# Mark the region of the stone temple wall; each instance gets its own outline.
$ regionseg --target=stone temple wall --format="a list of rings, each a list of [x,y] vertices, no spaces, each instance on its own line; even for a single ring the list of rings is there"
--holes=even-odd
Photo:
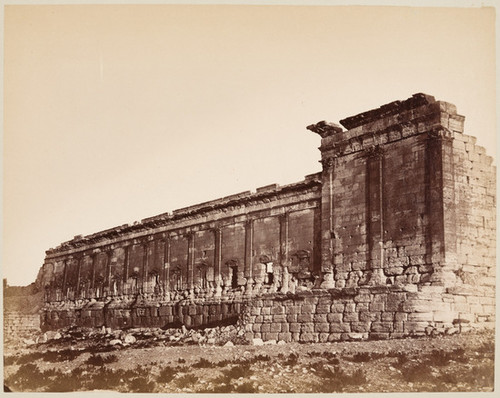
[[[320,122],[307,128],[320,135],[322,171],[298,183],[285,186],[272,185],[168,213],[84,237],[79,236],[49,251],[36,283],[44,287],[46,303],[42,323],[46,330],[70,325],[123,327],[184,325],[188,327],[200,327],[217,322],[243,322],[249,338],[278,339],[288,341],[328,341],[341,339],[388,338],[462,330],[468,327],[492,326],[494,322],[495,248],[495,189],[496,168],[474,138],[463,133],[464,116],[458,115],[455,106],[424,94],[416,94],[407,100],[397,101],[339,121],[347,130],[333,123]]]

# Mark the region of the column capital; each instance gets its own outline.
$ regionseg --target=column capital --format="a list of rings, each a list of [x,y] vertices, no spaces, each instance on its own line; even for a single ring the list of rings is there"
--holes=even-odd
[[[384,148],[380,145],[375,145],[366,149],[365,152],[366,156],[370,159],[379,159],[383,157],[385,153],[385,152]]]
[[[324,158],[320,160],[320,162],[322,165],[324,169],[328,169],[334,167],[335,157],[331,156],[330,157]]]

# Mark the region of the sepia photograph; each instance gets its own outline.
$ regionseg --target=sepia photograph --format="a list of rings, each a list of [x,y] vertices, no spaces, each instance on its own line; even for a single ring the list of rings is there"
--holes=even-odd
[[[496,17],[494,2],[458,1],[419,2],[408,0],[397,3],[332,1],[315,2],[209,3],[44,2],[3,2],[3,103],[2,226],[3,380],[5,393],[46,393],[267,394],[478,393],[491,397],[495,390],[496,226]]]

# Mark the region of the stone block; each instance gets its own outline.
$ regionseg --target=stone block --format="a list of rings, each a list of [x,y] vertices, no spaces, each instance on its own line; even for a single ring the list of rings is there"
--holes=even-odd
[[[373,322],[371,325],[371,329],[369,329],[373,332],[386,332],[388,333],[393,331],[393,323],[391,322]]]
[[[318,336],[318,340],[320,343],[324,343],[328,341],[329,335],[329,333],[319,333]]]
[[[312,322],[313,320],[313,316],[310,312],[310,314],[301,314],[297,315],[297,322],[301,323]]]
[[[289,331],[293,333],[299,333],[301,329],[301,324],[299,323],[290,323],[289,326]]]
[[[335,303],[331,305],[331,312],[334,313],[343,313],[345,308],[345,304],[343,303]]]
[[[269,323],[265,323],[261,325],[261,331],[262,333],[266,333],[271,331],[271,324]]]
[[[372,298],[371,295],[367,294],[361,294],[354,297],[354,302],[357,303],[367,303],[371,302]]]
[[[323,314],[314,314],[313,317],[313,322],[318,323],[326,323],[327,321],[327,314],[325,313],[321,313]]]
[[[278,337],[278,333],[273,332],[270,332],[266,333],[262,333],[262,340],[266,341],[270,341],[273,340],[277,341]]]
[[[408,318],[408,314],[403,312],[399,312],[395,313],[395,320],[398,321],[406,321]]]
[[[359,321],[359,314],[355,312],[349,313],[345,312],[347,313],[344,313],[343,320],[345,322],[355,322]]]
[[[301,333],[307,333],[314,332],[314,323],[303,323],[301,326],[301,330],[300,328]]]
[[[331,305],[323,304],[321,305],[317,305],[315,313],[318,314],[326,314],[330,313],[330,311]]]
[[[274,315],[272,319],[273,319],[273,322],[282,323],[280,322],[285,322],[286,320],[286,315],[282,314],[278,315]]]
[[[282,332],[281,325],[281,323],[273,323],[272,322],[270,331],[273,332]]]
[[[288,332],[284,332],[286,333],[278,333],[278,341],[291,342],[292,340],[292,334]]]
[[[263,307],[261,310],[261,314],[264,315],[270,315],[271,313],[271,307]]]
[[[371,303],[365,302],[361,302],[356,304],[356,312],[358,312],[369,311],[369,307]]]
[[[359,320],[363,322],[369,322],[376,321],[380,321],[381,315],[381,313],[379,312],[374,312],[364,311],[359,313]]]
[[[250,326],[252,326],[252,331],[255,332],[261,332],[261,327],[262,325],[257,323]]]
[[[299,314],[301,311],[300,306],[296,305],[292,305],[294,306],[286,307],[285,309],[285,313],[288,314]]]
[[[329,333],[328,340],[328,342],[333,342],[340,341],[341,339],[342,333]]]
[[[351,329],[351,331],[354,332],[362,333],[367,332],[370,330],[370,326],[371,322],[352,322],[350,323]]]
[[[309,304],[303,304],[301,307],[301,314],[311,314],[313,313],[315,309],[313,305]]]
[[[428,322],[416,321],[408,321],[404,322],[404,333],[409,334],[419,334],[424,333],[425,335],[425,328],[430,325],[429,324]]]
[[[383,312],[385,309],[385,303],[381,302],[371,302],[373,303],[369,303],[369,311],[374,312]]]
[[[275,306],[271,308],[271,314],[274,315],[278,315],[285,314],[285,308],[283,306],[279,305],[275,305]]]
[[[338,322],[342,322],[343,320],[343,314],[341,313],[330,313],[328,314],[327,315],[327,322],[331,323]]]
[[[323,332],[328,333],[330,330],[330,326],[329,324],[325,322],[326,323],[316,323],[314,327],[314,331],[317,332]]]
[[[261,313],[261,308],[259,307],[253,306],[252,308],[251,306],[250,313],[253,315],[260,315]]]
[[[381,314],[381,320],[385,322],[392,322],[394,319],[395,313],[393,312],[385,312]]]
[[[286,321],[291,323],[293,322],[297,322],[297,315],[295,314],[288,314],[290,315],[286,315]]]
[[[330,326],[329,331],[332,333],[339,333],[350,332],[351,330],[350,324],[348,323],[331,323]]]
[[[304,343],[311,343],[316,342],[317,336],[316,334],[312,333],[301,333],[299,338],[299,342]]]

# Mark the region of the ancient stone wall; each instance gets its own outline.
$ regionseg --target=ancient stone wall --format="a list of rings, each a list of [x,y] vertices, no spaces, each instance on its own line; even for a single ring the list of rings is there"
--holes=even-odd
[[[165,326],[181,323],[190,328],[235,318],[246,325],[248,336],[289,341],[320,341],[362,338],[390,338],[416,334],[450,332],[470,326],[492,326],[494,319],[495,244],[495,168],[483,149],[475,144],[474,138],[463,134],[464,117],[457,113],[455,106],[424,94],[416,94],[405,101],[398,101],[339,121],[347,129],[322,121],[307,128],[321,136],[321,173],[309,176],[303,181],[285,186],[272,185],[168,213],[84,237],[80,236],[49,251],[37,283],[46,290],[45,329],[75,324],[95,326]]]
[[[29,336],[31,333],[40,331],[41,323],[40,314],[28,314],[16,311],[6,311],[4,313],[3,326],[4,340],[14,339],[16,338]]]

